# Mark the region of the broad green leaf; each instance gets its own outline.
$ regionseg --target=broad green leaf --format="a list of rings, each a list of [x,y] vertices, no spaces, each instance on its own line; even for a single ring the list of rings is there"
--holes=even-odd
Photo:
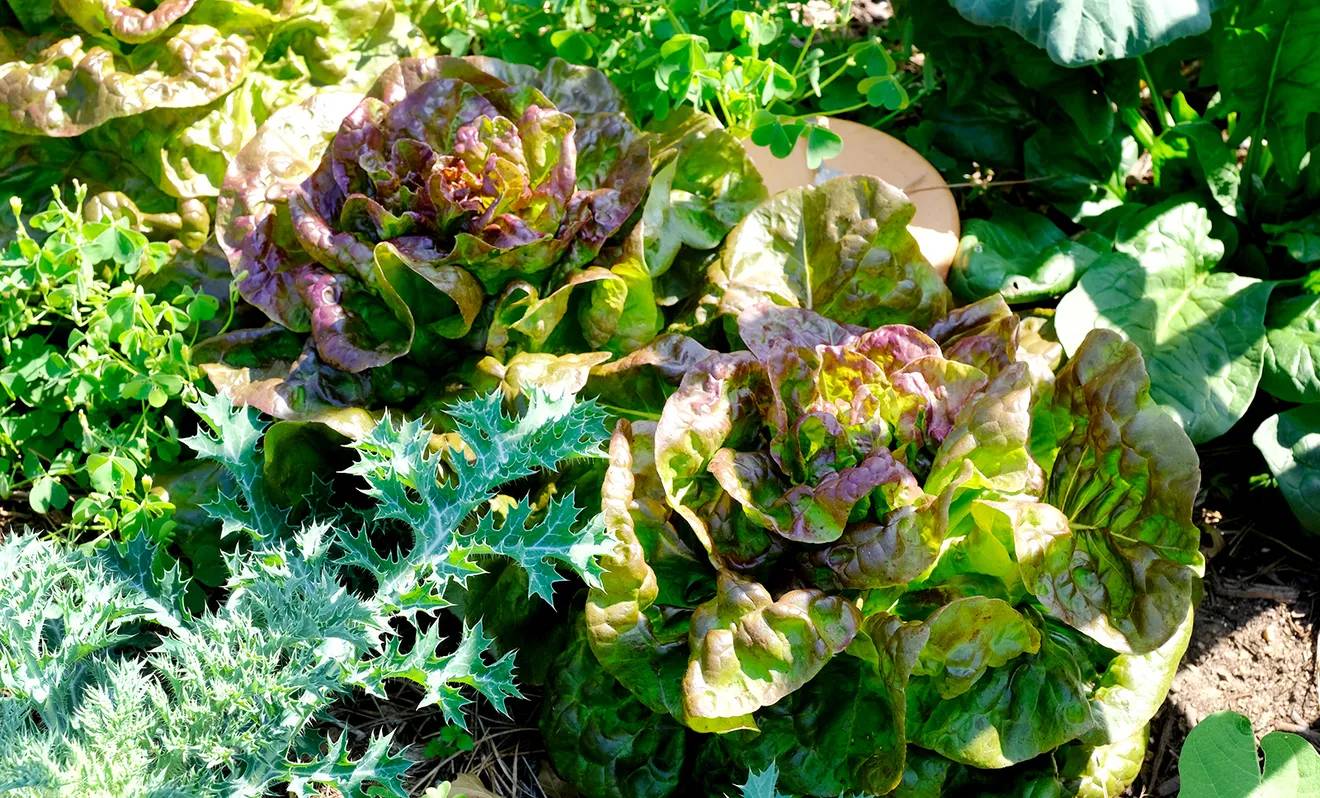
[[[1187,735],[1178,763],[1181,798],[1311,798],[1320,795],[1320,755],[1303,737],[1279,732],[1270,732],[1259,742],[1264,754],[1264,769],[1259,765],[1256,739],[1249,720],[1236,712],[1219,712],[1206,717]]]
[[[736,316],[766,299],[777,305],[812,309],[836,321],[872,327],[888,323],[909,323],[923,328],[948,311],[949,297],[943,282],[924,259],[907,228],[915,209],[902,193],[874,177],[839,177],[816,186],[786,190],[759,206],[730,233],[718,263],[709,270],[715,312]]]
[[[1265,140],[1282,177],[1290,184],[1298,183],[1309,152],[1318,144],[1313,117],[1320,100],[1320,62],[1311,56],[1311,44],[1320,34],[1320,6],[1306,0],[1248,0],[1225,8],[1226,21],[1214,36],[1214,52],[1222,99],[1226,106],[1238,111],[1240,117],[1235,128],[1238,141],[1247,136]]]
[[[1084,271],[1100,254],[1101,242],[1069,239],[1046,217],[1012,207],[999,210],[989,219],[973,219],[966,223],[949,279],[952,290],[962,299],[974,300],[1000,293],[1010,303],[1033,302],[1062,294],[1072,287]]]
[[[1151,395],[1180,421],[1194,442],[1205,442],[1224,434],[1246,411],[1260,382],[1266,345],[1264,319],[1271,284],[1228,272],[1209,271],[1224,252],[1222,244],[1211,238],[1208,213],[1192,202],[1150,209],[1134,220],[1133,231],[1116,244],[1120,252],[1096,259],[1078,284],[1059,304],[1055,322],[1059,337],[1069,355],[1076,353],[1087,333],[1096,328],[1114,329],[1141,349],[1151,374]]]
[[[692,618],[690,636],[691,657],[683,682],[686,722],[699,730],[724,730],[755,727],[750,713],[772,704],[809,682],[834,655],[842,652],[856,635],[860,619],[855,607],[842,598],[807,589],[790,591],[775,600],[762,585],[727,572],[720,573],[716,597],[697,608]]]
[[[954,7],[967,19],[980,25],[1008,27],[1036,46],[1044,49],[1053,61],[1064,66],[1075,66],[1139,56],[1176,39],[1201,33],[1210,28],[1213,5],[1209,0],[1060,0],[1054,3],[1035,0],[953,0]]]
[[[540,727],[550,759],[559,773],[588,795],[604,798],[666,798],[674,793],[685,772],[685,758],[694,740],[678,722],[666,712],[649,710],[595,658],[586,641],[580,617],[565,622],[573,634],[551,667]],[[634,692],[641,686],[630,685]]]
[[[1261,387],[1275,396],[1286,401],[1304,403],[1320,402],[1320,295],[1307,294],[1282,301],[1270,308],[1267,318],[1267,347]]]
[[[1079,644],[1064,631],[1047,625],[1041,631],[1039,652],[1009,659],[1005,665],[986,671],[967,691],[951,699],[944,699],[932,681],[914,676],[907,692],[907,719],[910,741],[956,761],[979,768],[1001,768],[1031,759],[1087,732],[1095,723],[1086,700],[1088,690],[1083,665],[1088,661]]]
[[[1258,428],[1253,437],[1253,442],[1264,457],[1271,472],[1278,481],[1280,489],[1303,527],[1313,532],[1320,533],[1320,405],[1308,405],[1290,409],[1269,418]]]

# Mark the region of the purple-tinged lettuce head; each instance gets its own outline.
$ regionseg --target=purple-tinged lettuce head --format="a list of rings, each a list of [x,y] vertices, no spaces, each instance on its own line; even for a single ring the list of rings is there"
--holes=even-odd
[[[655,421],[619,425],[602,490],[603,521],[617,543],[585,608],[588,639],[600,663],[647,706],[704,733],[703,764],[745,771],[778,762],[783,785],[806,795],[887,794],[912,770],[939,763],[949,788],[976,794],[980,771],[1007,768],[1057,750],[1061,761],[1095,763],[1143,745],[1146,724],[1162,702],[1187,642],[1202,561],[1191,513],[1199,475],[1194,447],[1173,419],[1152,402],[1141,353],[1110,332],[1096,331],[1061,370],[1038,325],[1022,324],[998,296],[955,311],[922,331],[895,323],[870,329],[833,322],[809,310],[760,302],[737,318],[742,351],[707,353],[686,372]],[[1136,771],[1114,769],[1072,777],[1101,779],[1121,793]],[[646,351],[648,370],[663,353],[686,351],[671,344]]]
[[[646,193],[651,171],[647,144],[624,114],[618,93],[599,72],[556,61],[540,71],[487,58],[407,58],[384,72],[364,98],[325,92],[273,115],[231,165],[220,197],[217,232],[245,299],[286,329],[310,333],[320,360],[342,371],[359,372],[403,357],[422,338],[434,344],[468,335],[487,301],[513,283],[584,265],[623,226]]]

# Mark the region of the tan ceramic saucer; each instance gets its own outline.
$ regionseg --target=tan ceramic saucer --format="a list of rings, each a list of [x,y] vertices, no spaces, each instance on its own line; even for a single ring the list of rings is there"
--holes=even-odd
[[[767,188],[771,194],[793,187],[812,184],[845,174],[863,174],[878,177],[906,192],[916,207],[915,217],[909,227],[923,254],[942,276],[946,277],[955,254],[960,236],[960,219],[953,195],[939,172],[915,150],[903,142],[883,132],[846,120],[830,119],[824,123],[844,140],[843,152],[837,157],[828,160],[814,172],[806,167],[805,140],[800,140],[794,152],[786,159],[775,158],[767,148],[745,142],[751,158],[765,178]]]

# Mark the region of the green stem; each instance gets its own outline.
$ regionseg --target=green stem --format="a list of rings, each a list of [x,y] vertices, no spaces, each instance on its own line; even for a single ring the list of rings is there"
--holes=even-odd
[[[1251,130],[1251,141],[1241,177],[1241,202],[1244,215],[1249,219],[1253,218],[1254,190],[1255,178],[1261,156],[1261,149],[1259,143],[1262,137],[1264,121],[1269,111],[1281,55],[1288,30],[1289,20],[1285,18],[1281,28],[1279,40],[1271,64],[1265,95],[1261,106],[1262,114]]]
[[[810,30],[796,60],[793,71],[794,78],[797,77],[807,54],[813,42],[818,29],[813,26]]]
[[[1141,77],[1146,84],[1149,91],[1162,127],[1172,127],[1175,122],[1158,87],[1155,83],[1144,58],[1139,55],[1137,62]]]

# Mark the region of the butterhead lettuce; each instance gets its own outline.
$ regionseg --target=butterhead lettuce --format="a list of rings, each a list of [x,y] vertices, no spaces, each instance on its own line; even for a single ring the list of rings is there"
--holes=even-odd
[[[1108,753],[1139,738],[1164,697],[1186,643],[1203,563],[1191,514],[1199,473],[1194,449],[1175,421],[1153,403],[1140,352],[1111,333],[1097,330],[1057,372],[1033,325],[1024,325],[997,295],[951,313],[928,326],[843,324],[802,308],[764,300],[743,308],[736,321],[741,350],[708,353],[687,370],[655,421],[619,424],[602,493],[605,524],[617,545],[587,603],[587,637],[600,663],[646,706],[703,733],[702,766],[756,769],[777,761],[783,787],[808,795],[886,794],[938,770],[945,795],[984,784],[983,771],[1011,768],[1013,776],[1050,751],[1079,768],[1065,783],[1127,784],[1136,772]]]

